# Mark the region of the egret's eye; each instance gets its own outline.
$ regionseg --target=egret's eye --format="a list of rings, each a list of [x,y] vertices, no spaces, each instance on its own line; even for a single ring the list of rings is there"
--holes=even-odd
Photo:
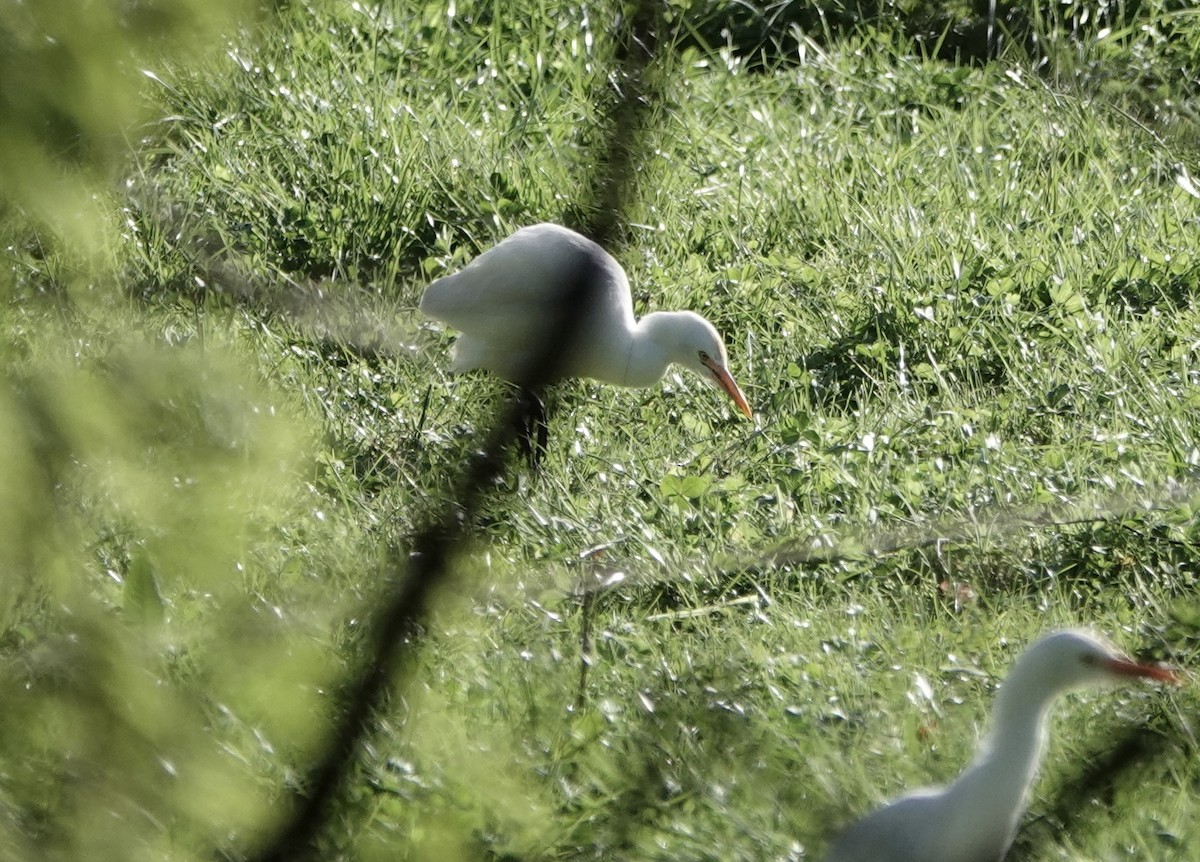
[[[703,351],[699,351],[699,358],[702,363],[706,363],[710,361],[710,358],[707,352]]]

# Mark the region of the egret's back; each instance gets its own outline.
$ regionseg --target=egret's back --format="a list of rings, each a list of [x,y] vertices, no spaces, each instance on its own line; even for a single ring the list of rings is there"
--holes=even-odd
[[[590,307],[574,332],[575,347],[570,355],[588,355],[610,349],[633,328],[632,301],[624,270],[599,245],[572,231],[554,224],[541,224],[521,229],[468,264],[461,271],[433,282],[426,290],[420,303],[421,312],[462,332],[454,356],[454,370],[485,368],[511,379],[528,370],[527,362],[545,348],[546,340],[555,338],[561,331],[565,313],[584,312],[583,308],[564,308],[581,278],[588,278]],[[605,321],[600,327],[590,321]]]
[[[824,862],[942,862],[921,856],[920,836],[913,831],[914,822],[928,821],[934,809],[933,797],[922,794],[906,797],[876,810],[849,826],[836,840],[824,858]]]
[[[836,840],[822,862],[1001,862],[1012,839],[1004,825],[975,817],[951,794],[952,786],[946,789],[917,791],[875,810],[850,826]]]

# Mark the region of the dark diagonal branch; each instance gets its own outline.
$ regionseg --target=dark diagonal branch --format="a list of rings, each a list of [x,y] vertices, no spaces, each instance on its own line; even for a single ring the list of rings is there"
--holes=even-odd
[[[480,502],[504,466],[504,455],[524,426],[524,401],[518,397],[508,402],[478,454],[470,461],[455,489],[454,503],[411,539],[411,553],[396,547],[390,548],[383,563],[382,582],[389,585],[386,594],[378,598],[369,617],[361,672],[341,685],[337,701],[345,707],[299,789],[281,802],[285,810],[258,849],[247,855],[256,862],[296,862],[313,856],[318,839],[354,764],[362,742],[371,732],[372,718],[396,682],[403,683],[433,591],[446,575],[452,554],[471,527]],[[597,162],[599,168],[590,188],[589,223],[579,227],[603,246],[612,239],[631,183],[645,109],[651,101],[645,71],[653,55],[662,10],[654,0],[639,0],[622,19],[614,78],[618,88],[607,115]],[[598,274],[594,261],[581,265],[557,312],[557,325],[547,327],[548,336],[524,376],[532,386],[553,378],[591,301]]]

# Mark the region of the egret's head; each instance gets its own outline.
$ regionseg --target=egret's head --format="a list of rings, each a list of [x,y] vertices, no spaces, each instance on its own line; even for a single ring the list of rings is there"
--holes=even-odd
[[[1087,631],[1071,629],[1053,632],[1036,641],[1019,659],[1018,666],[1022,672],[1038,678],[1048,689],[1059,690],[1116,683],[1128,678],[1143,678],[1175,683],[1177,679],[1172,670],[1156,665],[1139,663],[1125,656],[1099,636]]]
[[[743,414],[752,419],[752,412],[743,394],[728,370],[728,357],[722,338],[713,325],[703,317],[692,312],[677,312],[673,314],[676,336],[673,360],[691,369],[712,385],[727,393]]]

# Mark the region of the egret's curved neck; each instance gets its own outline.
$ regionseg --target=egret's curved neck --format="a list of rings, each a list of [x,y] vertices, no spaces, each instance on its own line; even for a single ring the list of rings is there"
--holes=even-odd
[[[630,333],[624,379],[619,382],[626,386],[637,387],[651,386],[661,379],[669,364],[676,359],[675,329],[672,323],[674,312],[652,312],[637,321]]]
[[[1010,675],[998,692],[991,718],[991,726],[974,761],[951,786],[952,790],[987,798],[985,807],[992,811],[1008,813],[1014,825],[1024,808],[1027,793],[1035,778],[1046,746],[1048,717],[1055,694],[1020,672],[1018,667]]]

